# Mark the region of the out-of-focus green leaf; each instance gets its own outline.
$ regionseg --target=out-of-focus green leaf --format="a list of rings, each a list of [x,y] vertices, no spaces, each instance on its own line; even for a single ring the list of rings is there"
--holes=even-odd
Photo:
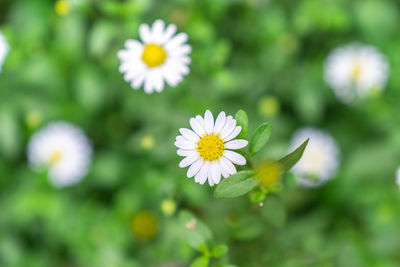
[[[381,40],[386,38],[390,38],[397,28],[393,21],[397,21],[399,18],[399,14],[395,5],[389,1],[381,1],[365,0],[363,1],[357,2],[357,6],[355,9],[355,18],[357,19],[362,32],[370,38],[373,38],[377,40]]]
[[[249,148],[250,150],[250,154],[253,155],[261,150],[267,143],[271,135],[271,127],[269,123],[263,123],[258,127],[253,135],[250,140]]]
[[[220,198],[231,198],[240,196],[245,194],[254,188],[258,184],[258,180],[253,177],[254,173],[253,171],[241,171],[225,179],[223,179],[217,187],[214,193],[215,197]]]
[[[219,258],[225,255],[228,251],[228,246],[224,244],[220,244],[212,247],[211,253],[213,257],[218,258]]]
[[[273,196],[269,196],[264,202],[264,203],[263,207],[259,208],[261,209],[261,214],[267,222],[274,226],[279,228],[283,226],[285,222],[286,218],[286,212],[285,208],[283,204],[277,197]]]
[[[255,191],[251,193],[251,198],[250,198],[252,203],[257,203],[261,202],[265,199],[266,195],[266,193],[262,191],[256,191],[255,189]]]
[[[235,119],[237,123],[237,125],[242,127],[242,129],[240,133],[237,137],[239,139],[243,139],[247,140],[248,130],[248,118],[247,113],[243,110],[239,109],[235,115]]]
[[[106,53],[107,49],[109,49],[112,41],[116,34],[114,25],[106,21],[99,21],[94,27],[90,34],[89,39],[89,52],[92,56],[99,57],[100,57]]]
[[[182,230],[186,240],[191,247],[198,250],[208,242],[212,237],[212,233],[208,227],[202,222],[198,218],[188,211],[182,210],[179,215],[179,219]]]
[[[248,214],[245,216],[241,217],[237,225],[234,230],[234,237],[239,240],[248,241],[256,238],[262,234],[266,229],[265,224],[260,220],[258,216]]]
[[[8,107],[4,107],[0,109],[0,153],[4,156],[8,158],[12,158],[16,156],[20,148],[20,128],[15,115],[14,111]]]
[[[292,152],[284,157],[278,161],[280,163],[283,170],[286,171],[290,170],[300,159],[308,143],[309,139],[307,139],[298,147]]]
[[[87,66],[83,66],[77,74],[76,78],[76,82],[74,87],[77,100],[83,106],[85,110],[93,112],[99,109],[104,102],[107,92],[104,80],[100,73],[94,68]]]
[[[194,262],[189,266],[191,267],[207,267],[209,264],[210,259],[208,257],[204,256],[199,256],[201,257],[196,258]]]

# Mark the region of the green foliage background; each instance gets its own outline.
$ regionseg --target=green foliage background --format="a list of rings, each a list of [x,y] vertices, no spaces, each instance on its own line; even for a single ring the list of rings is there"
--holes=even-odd
[[[64,16],[57,15],[51,0],[0,0],[0,26],[11,47],[0,77],[0,266],[187,266],[203,253],[208,253],[204,247],[193,249],[184,236],[185,226],[178,217],[179,210],[191,210],[213,233],[210,243],[227,245],[230,249],[221,259],[211,259],[211,267],[229,263],[239,266],[398,266],[400,259],[400,192],[394,182],[394,173],[400,162],[400,27],[400,3],[394,0],[201,0],[70,1],[70,12]],[[251,133],[262,121],[270,121],[273,131],[270,143],[257,158],[278,158],[285,153],[292,133],[301,126],[310,125],[325,129],[335,137],[342,152],[342,164],[338,177],[317,190],[286,187],[281,193],[268,195],[263,207],[251,203],[248,197],[224,200],[213,198],[213,187],[201,186],[186,178],[186,170],[178,168],[179,157],[173,144],[179,128],[189,126],[188,120],[193,115],[203,113],[207,108],[216,113],[223,110],[232,115],[240,108],[246,110],[249,116]],[[190,75],[176,88],[167,88],[160,94],[146,95],[142,90],[133,92],[118,71],[117,51],[122,49],[125,39],[138,39],[138,26],[142,23],[151,23],[158,18],[177,24],[180,31],[187,32],[193,49]],[[32,172],[27,165],[25,148],[31,133],[52,120],[67,120],[82,127],[94,143],[95,153],[90,173],[82,183],[66,189],[54,189],[47,181],[45,175]],[[322,79],[323,60],[332,48],[355,41],[375,45],[388,57],[391,68],[389,83],[383,94],[350,106],[340,104]],[[131,229],[132,218],[143,210],[151,211],[157,220],[158,231],[152,240],[142,240]],[[159,208],[165,199],[173,199],[177,205],[176,215],[168,216]],[[273,97],[279,104],[278,112],[263,113],[264,97]],[[153,149],[144,149],[140,141],[146,136],[154,137],[155,145]],[[204,267],[201,257],[196,263]]]

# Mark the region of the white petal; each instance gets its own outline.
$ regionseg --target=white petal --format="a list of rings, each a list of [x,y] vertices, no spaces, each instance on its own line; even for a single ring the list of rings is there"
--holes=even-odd
[[[168,57],[164,64],[166,66],[172,71],[173,71],[174,74],[182,76],[187,75],[190,71],[188,64],[184,63],[183,60],[176,60],[176,58],[172,57]]]
[[[231,175],[222,167],[222,163],[220,163],[220,168],[222,176],[225,178],[229,177]]]
[[[153,80],[153,75],[150,71],[149,74],[148,72],[145,78],[144,85],[144,89],[145,93],[149,94],[153,93],[154,89],[153,82],[154,78]]]
[[[183,128],[179,129],[179,130],[183,137],[187,139],[187,140],[195,143],[200,139],[198,135],[194,132],[191,130],[184,128]]]
[[[162,91],[164,87],[163,79],[161,73],[159,72],[154,72],[152,78],[153,76],[153,84],[155,88],[155,91],[158,92],[162,92]]]
[[[228,116],[225,123],[224,127],[221,132],[221,138],[224,139],[229,136],[229,135],[234,129],[236,125],[236,120],[234,120],[232,116]]]
[[[160,44],[163,36],[163,33],[165,25],[164,21],[160,20],[162,19],[158,19],[153,23],[151,31],[152,37],[152,41],[158,44]]]
[[[191,63],[191,58],[187,56],[182,56],[178,59],[181,61],[183,62],[181,63],[187,64],[187,65]]]
[[[204,117],[204,128],[206,132],[207,133],[211,133],[213,131],[214,125],[214,119],[212,113],[208,110],[206,110]]]
[[[247,146],[248,142],[247,140],[237,139],[238,140],[233,140],[226,143],[225,144],[225,148],[230,149],[240,149],[246,146]]]
[[[180,74],[174,73],[176,72],[172,70],[167,63],[161,67],[161,71],[164,78],[164,79],[168,85],[172,87],[176,87],[182,79]]]
[[[213,162],[211,166],[211,177],[214,183],[214,184],[218,184],[220,182],[221,176],[221,167],[219,162]]]
[[[166,43],[165,48],[169,51],[171,51],[178,46],[183,44],[184,43],[188,40],[188,35],[185,33],[180,33],[176,35],[175,35],[170,41]]]
[[[215,125],[213,131],[217,133],[221,132],[222,129],[224,125],[226,120],[226,116],[225,112],[220,112],[215,122]]]
[[[194,143],[187,141],[177,141],[173,144],[179,148],[189,150],[194,150],[196,146]]]
[[[165,42],[169,41],[170,38],[175,34],[177,30],[177,26],[174,24],[169,24],[165,30],[163,34],[163,36],[160,40],[161,44],[165,43]]]
[[[214,184],[214,182],[212,178],[212,163],[210,163],[210,166],[208,174],[208,182],[210,186],[213,186]]]
[[[203,164],[203,161],[200,159],[197,160],[197,161],[192,164],[189,168],[187,172],[187,177],[190,178],[194,176],[199,173],[200,170]]]
[[[190,45],[186,44],[179,46],[172,49],[168,52],[168,56],[169,55],[177,59],[180,57],[185,56],[191,53],[192,49]]]
[[[227,159],[231,161],[235,164],[240,165],[244,165],[246,164],[246,160],[243,156],[236,152],[228,150],[225,150],[223,154]]]
[[[181,168],[184,168],[190,165],[195,162],[195,161],[199,159],[200,158],[196,155],[192,155],[188,156],[182,160],[181,161],[179,164],[180,169]]]
[[[200,170],[195,176],[195,180],[197,183],[204,184],[205,180],[206,181],[209,171],[210,167],[209,162],[204,162]]]
[[[141,24],[139,28],[139,33],[141,40],[145,43],[150,43],[151,41],[151,33],[149,25],[145,24]]]
[[[144,81],[145,75],[144,71],[143,73],[139,75],[139,76],[135,78],[131,84],[132,88],[135,89],[139,89],[142,85]]]
[[[237,171],[235,167],[232,163],[231,161],[224,157],[220,157],[219,162],[220,160],[221,165],[226,172],[231,175],[236,173]]]
[[[223,140],[226,142],[231,140],[238,136],[242,129],[242,127],[240,126],[236,126],[235,129]]]
[[[181,135],[177,135],[179,136],[176,136],[176,140],[174,141],[190,141],[188,140]]]
[[[191,128],[195,131],[198,136],[200,136],[204,135],[205,132],[202,126],[198,121],[197,119],[193,118],[191,118],[190,121]]]
[[[126,70],[122,70],[127,64],[125,63],[121,64],[120,70],[122,73],[125,72],[124,79],[127,82],[131,82],[133,81],[138,77],[143,75],[145,71],[145,66],[138,61],[137,64],[129,64],[129,66]],[[144,78],[144,75],[143,76]]]
[[[124,44],[126,48],[133,50],[140,49],[143,47],[143,43],[142,45],[139,41],[132,39],[128,39]]]
[[[201,127],[203,127],[204,130],[204,121],[203,117],[202,117],[199,115],[198,115],[194,118],[200,123]]]
[[[191,155],[197,155],[197,152],[194,150],[179,149],[178,148],[177,153],[179,156],[183,156],[185,157]]]

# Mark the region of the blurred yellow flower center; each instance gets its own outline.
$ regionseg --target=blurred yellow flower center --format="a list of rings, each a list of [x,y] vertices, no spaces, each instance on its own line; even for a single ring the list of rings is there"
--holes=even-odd
[[[50,165],[54,165],[58,163],[62,158],[63,156],[61,152],[59,151],[55,151],[51,156],[49,162]]]
[[[145,150],[149,150],[153,148],[155,143],[155,141],[153,137],[149,135],[146,135],[145,137],[144,135],[140,141],[140,144],[143,149]]]
[[[34,128],[40,125],[42,119],[40,113],[36,111],[30,111],[26,114],[25,119],[25,121],[27,125],[31,128]]]
[[[141,211],[133,218],[131,226],[133,232],[139,237],[145,240],[151,240],[157,232],[158,230],[158,222],[156,217],[151,212],[147,211]]]
[[[164,63],[165,60],[167,56],[167,54],[163,47],[159,45],[155,44],[149,44],[145,45],[144,50],[142,55],[142,59],[146,64],[147,66],[151,68],[156,67]]]
[[[165,199],[161,204],[161,209],[163,213],[167,216],[170,216],[174,214],[176,210],[176,202],[174,200],[170,199]]]
[[[279,112],[280,108],[280,104],[278,100],[274,97],[270,96],[271,97],[266,97],[261,99],[259,103],[259,111],[262,115],[269,116],[274,116]]]
[[[282,175],[282,169],[280,165],[277,162],[273,161],[267,161],[259,166],[256,171],[256,176],[260,182],[260,186],[267,188],[271,188],[275,186],[279,181]]]
[[[359,79],[361,75],[362,69],[361,64],[359,64],[357,63],[354,67],[352,71],[351,76],[352,81],[357,82]]]
[[[224,144],[222,140],[219,135],[220,134],[209,134],[202,137],[201,138],[197,143],[197,147],[196,149],[197,151],[203,159],[205,161],[214,161],[219,159],[223,154],[224,148]]]
[[[60,0],[56,2],[55,6],[55,10],[57,14],[62,16],[67,14],[69,11],[69,4],[67,0]]]

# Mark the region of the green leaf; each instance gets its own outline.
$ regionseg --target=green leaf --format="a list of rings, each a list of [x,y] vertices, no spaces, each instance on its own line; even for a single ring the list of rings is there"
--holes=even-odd
[[[205,256],[201,256],[197,258],[196,258],[194,262],[189,266],[191,267],[207,267],[209,263],[209,258]]]
[[[260,220],[259,216],[255,214],[247,213],[246,216],[242,216],[237,223],[237,224],[233,230],[233,237],[238,240],[247,241],[252,240],[256,238],[259,238],[262,233],[265,233],[265,226],[264,222]]]
[[[1,161],[3,161],[3,157],[9,159],[15,158],[18,154],[21,148],[21,142],[22,144],[21,135],[21,131],[16,112],[8,106],[2,106],[0,112],[0,155]]]
[[[261,209],[261,214],[263,217],[267,222],[275,227],[279,228],[283,227],[286,221],[286,210],[284,205],[281,200],[276,197],[272,196],[270,196],[265,200],[264,205]]]
[[[228,251],[228,246],[224,244],[218,244],[220,245],[215,245],[212,249],[211,253],[214,258],[219,258],[225,255]]]
[[[235,119],[237,123],[237,125],[242,127],[242,129],[240,133],[237,138],[239,139],[243,139],[247,140],[248,132],[248,118],[247,113],[243,110],[241,109],[237,111],[237,112],[235,115]]]
[[[212,239],[212,234],[210,230],[207,225],[202,222],[191,213],[184,210],[179,213],[179,220],[186,240],[191,247],[197,250],[204,252],[204,248],[208,240]]]
[[[308,143],[309,139],[307,139],[298,147],[292,152],[284,157],[278,161],[280,163],[283,170],[283,171],[287,171],[291,169],[298,161],[302,156],[305,149]]]
[[[91,33],[89,35],[88,44],[88,48],[90,55],[94,56],[99,58],[105,54],[110,47],[112,41],[116,34],[116,32],[113,24],[105,20],[96,23],[92,29]]]
[[[105,85],[106,83],[102,75],[94,66],[90,65],[83,65],[79,70],[76,76],[76,79],[74,84],[74,88],[77,101],[86,111],[90,112],[94,112],[100,109],[102,105],[106,100],[108,90]]]
[[[265,146],[269,139],[271,135],[271,127],[269,123],[263,123],[257,128],[250,141],[249,150],[250,148],[250,154],[253,155],[258,152]]]
[[[209,257],[210,253],[210,250],[206,243],[203,243],[199,245],[198,251],[200,252],[205,256]]]
[[[251,194],[250,198],[252,203],[257,203],[262,202],[265,198],[267,193],[259,190],[260,191],[253,191]]]
[[[240,196],[245,194],[254,188],[258,184],[258,180],[252,177],[255,173],[252,171],[241,171],[221,181],[221,182],[217,187],[214,194],[216,198],[231,198]]]

